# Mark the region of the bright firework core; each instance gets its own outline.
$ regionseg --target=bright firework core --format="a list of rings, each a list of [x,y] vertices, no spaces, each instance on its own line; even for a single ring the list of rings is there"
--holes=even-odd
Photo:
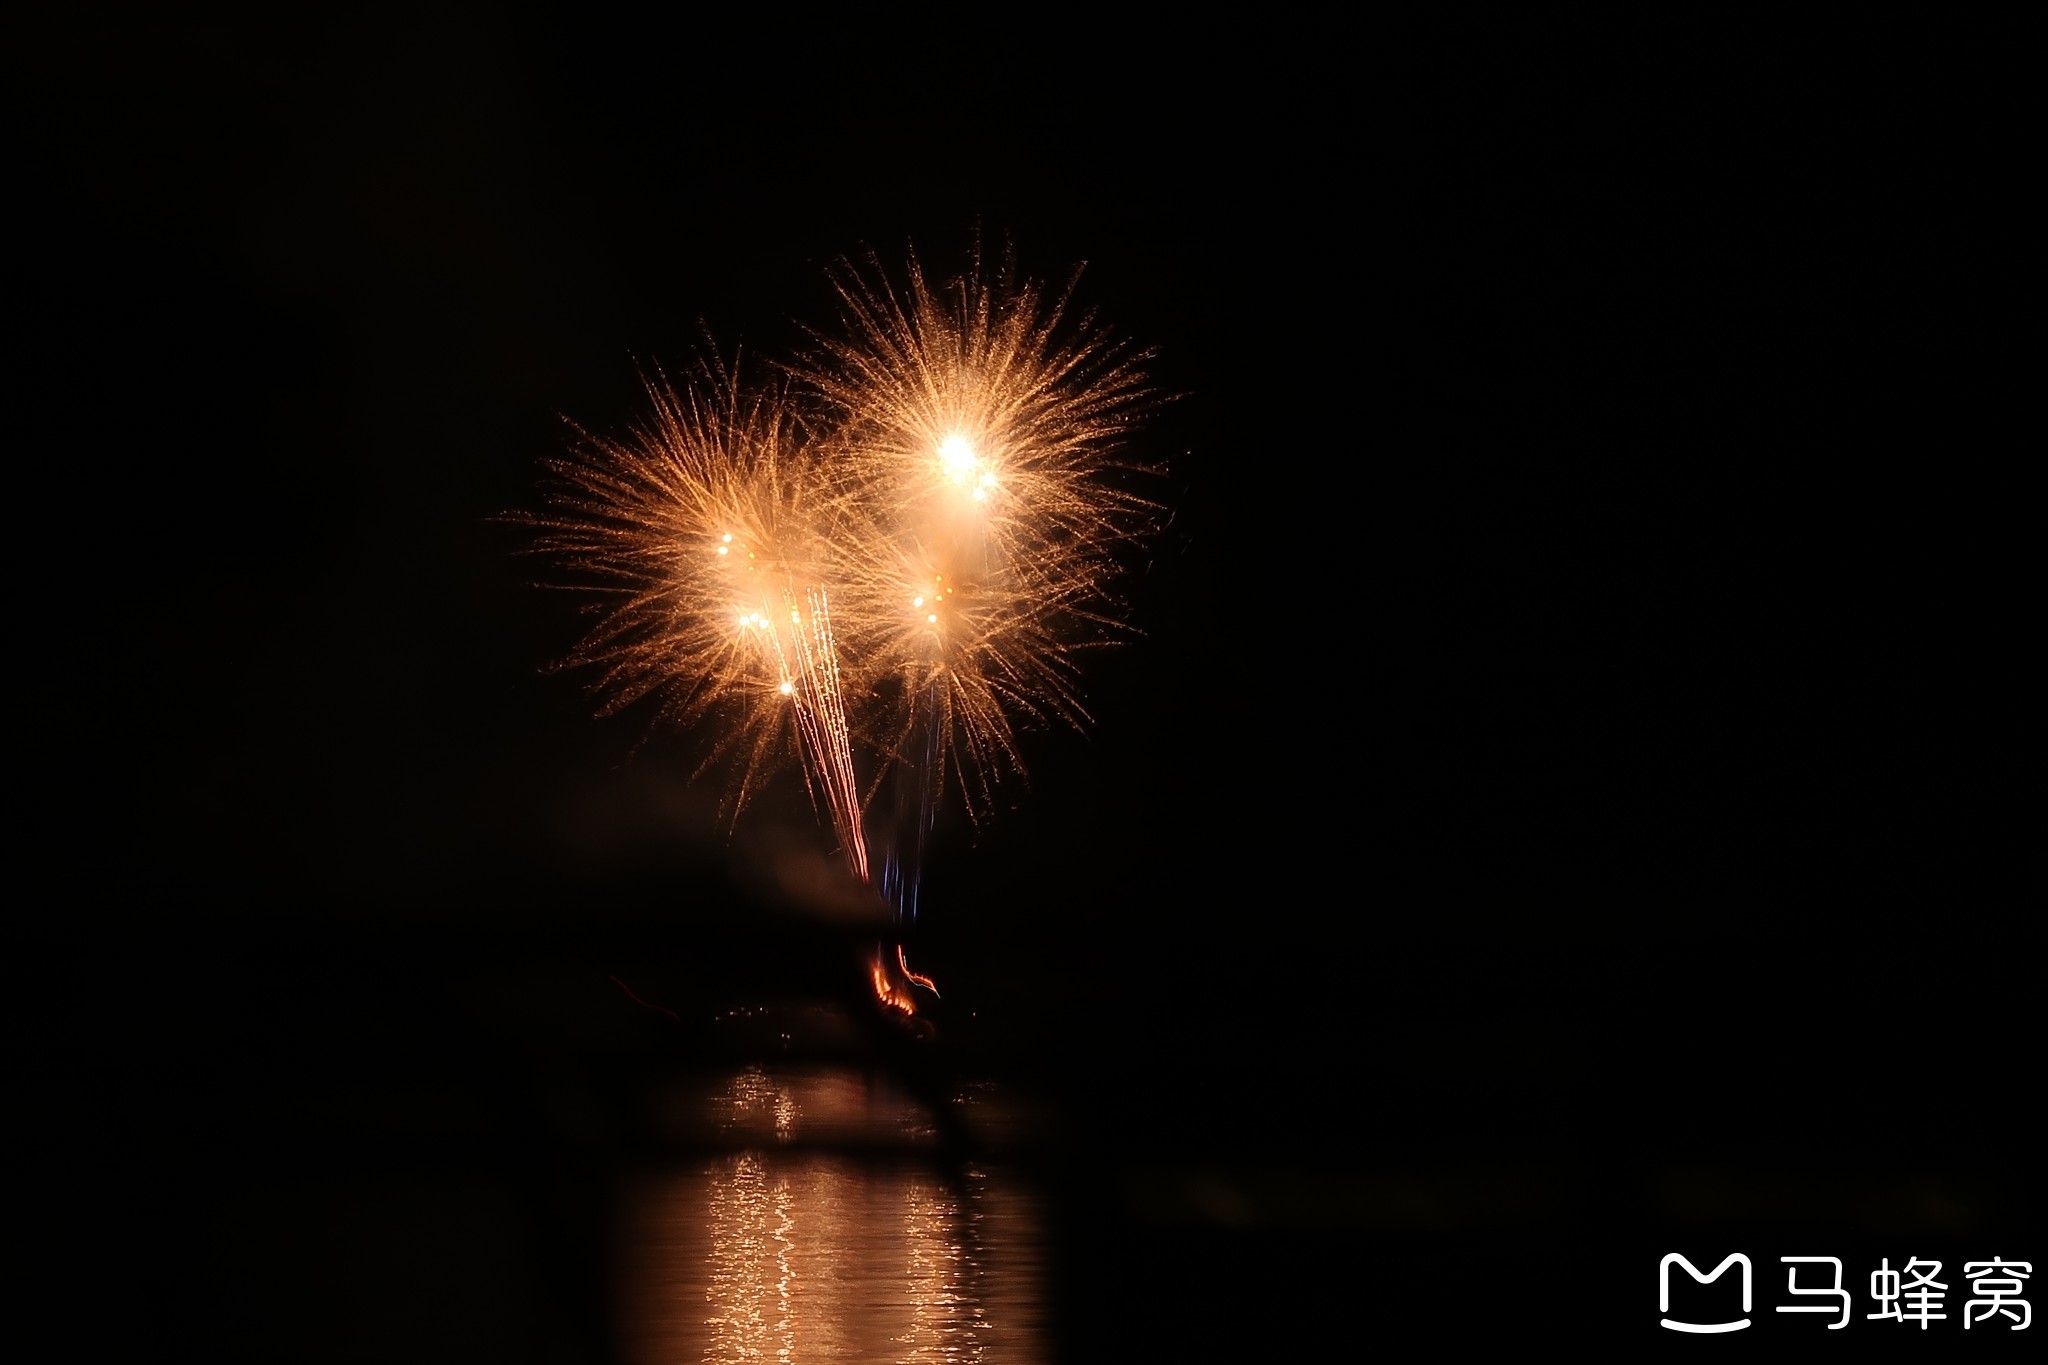
[[[942,467],[955,484],[962,483],[973,473],[979,462],[971,444],[963,436],[951,435],[943,442],[939,451]]]
[[[956,434],[947,437],[940,447],[939,456],[943,472],[954,485],[965,486],[972,482],[972,496],[975,501],[985,501],[997,482],[993,472],[981,468],[981,461],[972,444],[964,437]]]
[[[651,696],[663,720],[708,725],[718,738],[708,759],[737,758],[733,813],[791,758],[850,868],[907,922],[915,917],[924,846],[943,796],[956,796],[978,820],[1002,776],[1022,770],[1015,729],[1028,721],[1084,722],[1074,651],[1115,625],[1115,603],[1104,596],[1117,548],[1149,531],[1155,508],[1116,483],[1114,453],[1151,397],[1136,362],[1087,321],[1064,325],[1065,294],[974,272],[933,289],[913,261],[906,289],[848,266],[836,279],[844,326],[787,369],[783,385],[748,393],[715,361],[681,389],[650,382],[655,419],[625,440],[593,439],[551,468],[561,482],[541,517],[542,549],[596,581],[598,623],[566,662],[595,669],[606,712]],[[878,998],[905,1011],[928,984],[896,950],[872,960]]]

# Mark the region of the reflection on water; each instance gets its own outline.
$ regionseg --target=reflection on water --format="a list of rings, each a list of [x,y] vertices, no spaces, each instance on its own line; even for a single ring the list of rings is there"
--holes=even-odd
[[[1044,1263],[1038,1207],[1013,1177],[983,1164],[947,1170],[917,1159],[932,1124],[918,1106],[857,1073],[832,1071],[776,1075],[751,1067],[700,1100],[711,1130],[737,1149],[649,1177],[629,1193],[620,1246],[621,1339],[630,1361],[671,1364],[747,1361],[966,1362],[1027,1365],[1044,1360]]]

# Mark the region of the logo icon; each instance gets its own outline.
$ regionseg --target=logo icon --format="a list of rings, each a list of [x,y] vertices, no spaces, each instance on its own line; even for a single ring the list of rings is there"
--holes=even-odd
[[[1670,1271],[1673,1263],[1681,1265],[1696,1283],[1709,1284],[1716,1280],[1733,1265],[1739,1264],[1741,1268],[1741,1306],[1744,1313],[1750,1313],[1752,1306],[1752,1266],[1747,1256],[1741,1253],[1731,1253],[1710,1273],[1703,1275],[1683,1254],[1671,1253],[1662,1258],[1659,1269],[1660,1312],[1668,1315],[1670,1311]],[[1751,1323],[1747,1316],[1731,1322],[1699,1324],[1676,1321],[1667,1316],[1661,1319],[1661,1326],[1670,1330],[1702,1334],[1723,1333],[1747,1328]]]

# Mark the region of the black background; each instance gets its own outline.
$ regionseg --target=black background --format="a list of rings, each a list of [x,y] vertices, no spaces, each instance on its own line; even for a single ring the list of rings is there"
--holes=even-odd
[[[694,772],[701,739],[594,716],[580,677],[549,671],[582,627],[514,519],[579,426],[618,433],[641,414],[643,368],[681,368],[704,344],[773,358],[833,315],[827,268],[849,254],[957,271],[978,237],[1076,290],[1173,395],[1134,440],[1174,515],[1126,580],[1134,638],[1089,666],[1090,732],[1033,736],[1030,777],[985,824],[942,823],[918,952],[948,991],[939,1044],[1052,1104],[1057,1134],[1035,1167],[1054,1211],[1056,1327],[1071,1358],[1164,1358],[1223,1334],[1348,1348],[1422,1328],[1573,1337],[1646,1327],[1650,1262],[1750,1253],[1768,1318],[1780,1255],[1876,1257],[2027,1258],[2042,1249],[2026,1092],[2038,1063],[2038,807],[2027,636],[2036,633],[2015,253],[2022,173],[2001,151],[2019,105],[1997,33],[1524,20],[1418,27],[1007,13],[820,27],[795,14],[652,22],[428,3],[387,25],[39,19],[16,34],[14,581],[19,747],[9,1046],[38,1272],[22,1288],[87,1337],[119,1324],[166,1355],[606,1360],[604,1201],[636,1132],[576,1117],[693,1050],[611,980],[688,1015],[747,996],[858,994],[846,942],[787,910],[764,870],[822,839],[799,797],[727,829]],[[1531,1327],[1551,1293],[1582,1308]]]

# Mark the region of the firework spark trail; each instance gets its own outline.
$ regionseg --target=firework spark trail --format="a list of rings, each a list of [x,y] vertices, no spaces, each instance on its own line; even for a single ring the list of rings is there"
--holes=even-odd
[[[827,808],[852,871],[865,883],[870,877],[862,814],[861,791],[852,753],[852,733],[827,598],[822,587],[807,591],[808,623],[802,621],[800,612],[792,603],[791,622],[801,627],[793,632],[799,691],[797,720],[810,760],[806,770],[815,792]]]
[[[800,580],[790,567],[743,532],[725,532],[714,549],[734,599],[741,603],[737,624],[740,634],[759,642],[761,677],[774,679],[774,692],[793,717],[807,789],[832,825],[850,869],[863,883],[871,878],[862,814],[861,790],[854,759],[854,734],[828,593],[822,582]],[[776,704],[771,700],[764,710],[772,719]],[[806,570],[814,575],[825,571],[811,564]]]

